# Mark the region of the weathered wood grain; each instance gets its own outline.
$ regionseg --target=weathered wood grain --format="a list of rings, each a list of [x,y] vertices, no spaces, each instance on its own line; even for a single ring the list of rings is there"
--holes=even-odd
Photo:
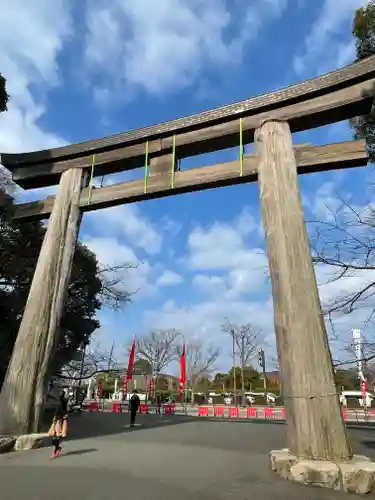
[[[174,188],[171,187],[170,175],[156,175],[148,179],[147,193],[144,192],[144,180],[139,180],[121,183],[97,189],[93,189],[90,204],[87,204],[88,190],[84,189],[81,194],[80,203],[82,210],[87,211],[128,203],[189,192],[248,182],[253,182],[257,180],[257,158],[253,155],[245,155],[243,177],[240,176],[240,161],[234,161],[174,173]],[[368,158],[364,141],[360,140],[322,146],[302,145],[294,147],[299,173],[301,174],[341,168],[351,168],[366,165]],[[21,220],[40,219],[47,218],[52,209],[54,202],[54,197],[52,196],[44,200],[16,205],[14,217]]]
[[[170,175],[172,171],[172,164],[174,172],[176,168],[176,162],[172,154],[168,154],[163,156],[152,158],[149,163],[149,169],[148,174],[150,178],[156,175]]]
[[[371,96],[374,89],[375,78],[335,92],[298,103],[243,118],[243,139],[246,144],[253,141],[254,132],[266,119],[287,120],[293,133],[307,129],[325,125],[337,119],[345,119],[351,117],[353,113],[362,113],[358,106],[366,97]],[[191,156],[195,154],[207,153],[206,144],[210,142],[210,151],[222,149],[238,144],[239,136],[239,121],[235,120],[226,123],[213,126],[197,131],[187,132],[176,137],[176,147],[179,157]],[[162,138],[162,151],[169,150],[172,146],[172,137]]]
[[[37,163],[54,159],[61,159],[84,153],[86,157],[103,149],[113,149],[125,144],[140,143],[174,134],[178,134],[189,129],[205,128],[237,117],[261,113],[282,107],[334,91],[371,78],[375,78],[375,55],[346,67],[288,87],[277,91],[267,93],[238,102],[170,121],[126,132],[111,136],[53,149],[20,154],[10,154],[2,155],[5,164]]]
[[[311,255],[298,183],[296,162],[289,125],[285,122],[267,121],[256,131],[256,149],[259,156],[258,166],[261,208],[272,287],[274,310],[274,320],[286,411],[288,448],[300,458],[337,461],[351,458],[351,452],[335,385],[332,363]]]
[[[288,120],[293,132],[315,127],[368,112],[371,105],[375,79],[363,82],[341,90],[288,106],[243,118],[243,138],[245,143],[252,142],[254,131],[265,119],[271,118]],[[232,147],[239,144],[239,119],[228,122],[197,131],[192,131],[176,136],[176,158],[182,158]],[[66,161],[13,168],[13,180],[26,189],[56,184],[60,173],[71,166],[79,166],[87,169],[91,167],[91,161],[87,158]],[[101,153],[95,156],[95,175],[103,175],[142,166],[145,162],[145,144],[111,152]],[[173,137],[167,137],[149,144],[149,157],[171,154]],[[114,161],[110,160],[112,154]]]
[[[54,202],[51,216],[40,253],[23,316],[0,396],[0,434],[16,435],[37,431],[46,385],[46,378],[51,353],[54,348],[72,263],[81,217],[79,202],[84,174],[83,169],[71,169],[62,174],[59,189]]]

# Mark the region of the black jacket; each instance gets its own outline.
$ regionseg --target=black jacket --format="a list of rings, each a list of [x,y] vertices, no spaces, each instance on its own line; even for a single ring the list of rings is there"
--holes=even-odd
[[[55,418],[63,418],[68,412],[68,402],[66,398],[64,397],[60,397],[59,402],[56,408],[55,413]]]
[[[130,403],[129,401],[130,407],[130,411],[138,411],[138,409],[140,405],[140,399],[138,395],[137,394],[133,394],[130,399]]]

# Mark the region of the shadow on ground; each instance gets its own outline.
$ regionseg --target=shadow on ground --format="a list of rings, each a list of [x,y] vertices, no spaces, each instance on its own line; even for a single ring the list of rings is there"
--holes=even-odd
[[[68,419],[68,436],[69,440],[89,438],[127,433],[137,433],[149,429],[161,427],[187,424],[197,419],[193,417],[182,416],[146,415],[138,415],[134,429],[129,427],[129,413],[85,413],[79,414],[71,414]],[[43,426],[42,432],[47,432],[50,424],[46,422]]]
[[[96,448],[85,448],[87,449],[71,450],[73,451],[64,452],[62,456],[61,454],[61,457],[72,456],[88,454],[91,453],[96,452],[99,450]]]
[[[210,436],[216,434],[215,444],[218,448],[222,446],[221,433],[232,436],[225,445],[230,448],[241,447],[246,448],[245,444],[237,441],[245,440],[251,449],[264,452],[275,447],[285,447],[285,422],[272,420],[237,420],[176,415],[138,415],[135,428],[129,428],[129,413],[88,413],[84,412],[80,414],[72,414],[68,421],[68,441],[80,439],[119,435],[128,433],[134,436],[137,440],[146,441],[150,440],[164,442],[188,442],[198,425],[201,429],[201,444],[208,444]],[[375,460],[375,426],[366,424],[354,423],[347,426],[354,452],[360,454],[366,454]],[[169,432],[160,432],[149,434],[150,429],[163,429],[172,428]],[[171,430],[180,425],[185,429],[173,431]],[[50,425],[46,424],[43,430],[47,430]],[[238,429],[242,429],[239,434]]]

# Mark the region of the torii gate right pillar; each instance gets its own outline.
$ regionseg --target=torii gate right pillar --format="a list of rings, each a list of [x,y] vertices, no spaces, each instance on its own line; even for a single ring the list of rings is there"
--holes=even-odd
[[[311,255],[298,183],[296,163],[293,150],[292,137],[288,123],[270,120],[263,123],[255,134],[256,147],[259,158],[259,178],[261,207],[272,286],[274,310],[274,320],[286,413],[288,446],[291,453],[299,459],[337,462],[349,460],[352,454],[335,385],[333,368]]]

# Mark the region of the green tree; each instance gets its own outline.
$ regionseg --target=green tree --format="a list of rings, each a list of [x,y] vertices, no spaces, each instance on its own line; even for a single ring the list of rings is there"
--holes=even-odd
[[[133,369],[134,374],[148,375],[152,374],[152,367],[151,363],[147,360],[142,358],[139,358],[139,359],[135,361]]]
[[[7,106],[9,98],[9,96],[6,89],[6,80],[4,76],[0,73],[0,112],[3,112],[7,110]]]
[[[237,367],[235,372],[236,376],[236,387],[239,388],[241,387],[242,377],[243,372],[244,387],[244,391],[254,390],[263,387],[263,382],[262,382],[260,373],[257,370],[250,366],[245,366],[242,373],[241,367]],[[227,374],[227,381],[226,386],[233,389],[233,366]]]
[[[355,13],[353,24],[353,34],[356,38],[356,60],[358,61],[375,54],[375,0],[371,0],[366,7],[358,9]],[[355,132],[356,138],[365,138],[371,161],[375,162],[375,107],[374,105],[371,113],[351,120],[351,124]]]
[[[0,216],[0,326],[2,333],[0,344],[0,387],[3,381],[17,335],[20,322],[28,294],[35,267],[45,230],[39,223],[17,223]],[[51,361],[51,374],[58,373],[62,366],[68,362],[83,342],[88,342],[90,336],[95,329],[99,327],[99,323],[95,318],[95,314],[101,306],[100,296],[102,288],[102,283],[98,275],[99,265],[95,256],[91,251],[82,245],[78,244],[75,252],[71,279],[61,323],[58,343],[55,355]]]
[[[220,391],[224,391],[227,389],[228,385],[228,374],[219,372],[220,373],[216,373],[212,382],[212,388],[213,388]]]
[[[357,374],[355,369],[351,370],[337,369],[335,373],[335,383],[339,390],[342,387],[347,390],[359,390],[359,382]]]

